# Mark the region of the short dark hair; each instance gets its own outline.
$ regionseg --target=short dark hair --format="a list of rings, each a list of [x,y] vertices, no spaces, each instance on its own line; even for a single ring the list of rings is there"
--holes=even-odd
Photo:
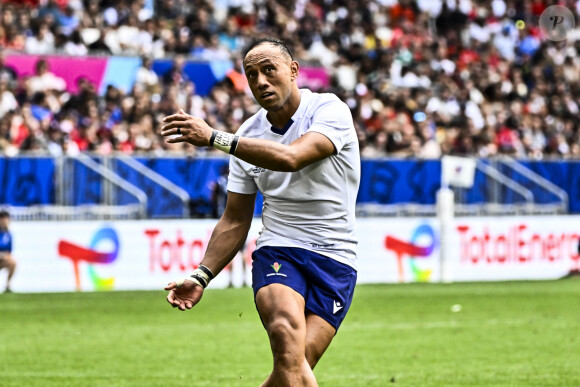
[[[0,218],[3,218],[10,217],[10,216],[9,212],[8,212],[4,210],[0,210]]]
[[[245,58],[250,51],[257,46],[264,43],[268,43],[272,45],[277,46],[282,52],[287,54],[293,61],[294,59],[292,52],[288,45],[285,41],[270,37],[259,37],[250,42],[243,51],[243,58],[245,61]]]

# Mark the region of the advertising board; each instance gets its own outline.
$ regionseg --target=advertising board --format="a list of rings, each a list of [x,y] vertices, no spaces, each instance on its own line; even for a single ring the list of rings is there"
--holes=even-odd
[[[52,222],[13,222],[14,255],[18,263],[17,271],[13,279],[13,290],[17,292],[53,292],[119,290],[160,290],[169,282],[186,275],[196,268],[203,257],[216,220],[203,219],[199,220],[175,220]],[[580,270],[580,257],[578,253],[580,216],[545,216],[541,217],[491,217],[455,219],[445,261],[448,266],[450,279],[454,281],[477,281],[551,279],[561,278]],[[360,218],[357,223],[358,245],[358,283],[437,282],[441,280],[441,268],[439,224],[435,218]],[[257,218],[252,225],[246,243],[234,260],[209,286],[215,288],[249,285],[251,281],[251,255],[261,228],[261,222]]]

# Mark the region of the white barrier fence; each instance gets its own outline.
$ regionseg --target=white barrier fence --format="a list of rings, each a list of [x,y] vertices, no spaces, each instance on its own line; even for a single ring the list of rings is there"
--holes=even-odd
[[[13,222],[14,255],[18,263],[17,271],[13,280],[13,290],[19,292],[46,292],[112,290],[145,290],[162,289],[168,282],[191,272],[201,261],[216,220],[146,220],[106,222],[95,221],[77,222]],[[580,216],[538,216],[525,217],[455,218],[450,229],[449,244],[445,249],[446,279],[454,281],[470,281],[548,279],[560,278],[580,268],[578,245],[580,234]],[[441,269],[439,222],[436,218],[362,218],[358,220],[359,249],[359,283],[436,282],[441,280]],[[251,255],[261,226],[258,218],[252,226],[246,245],[231,265],[214,280],[210,287],[240,286],[251,282]]]

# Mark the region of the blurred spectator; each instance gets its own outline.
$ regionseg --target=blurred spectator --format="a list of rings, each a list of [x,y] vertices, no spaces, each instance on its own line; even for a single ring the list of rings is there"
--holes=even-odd
[[[8,272],[5,288],[5,293],[9,293],[12,291],[10,286],[16,267],[16,262],[13,256],[13,238],[9,228],[10,222],[10,214],[4,210],[0,210],[0,270],[6,269]]]
[[[239,54],[242,49],[244,44],[244,40],[238,30],[234,18],[229,18],[226,22],[224,27],[222,31],[219,35],[219,40],[220,44],[233,54]]]
[[[19,105],[14,95],[10,90],[8,86],[8,81],[0,77],[0,118],[4,117],[8,112],[11,112],[17,109]]]
[[[204,49],[197,55],[193,55],[194,58],[203,60],[208,61],[217,60],[215,61],[221,60],[221,61],[230,59],[230,54],[227,49],[223,46],[221,44],[218,36],[213,35]]]
[[[55,38],[47,23],[41,23],[38,28],[38,30],[34,35],[27,38],[25,46],[26,53],[44,55],[52,53],[55,51]]]
[[[243,60],[239,57],[234,60],[234,64],[232,68],[226,73],[226,78],[231,82],[234,92],[240,94],[244,93],[249,95],[250,91],[247,79],[244,72],[243,67]]]
[[[128,55],[133,56],[141,54],[139,45],[140,43],[139,37],[140,35],[140,29],[139,29],[137,16],[130,13],[127,17],[126,22],[118,26],[116,30],[116,35],[118,42],[119,48],[121,53]]]
[[[2,49],[0,49],[0,80],[6,81],[9,88],[13,90],[17,84],[17,75],[15,70],[13,67],[6,65],[5,61],[6,57],[6,52]]]
[[[29,91],[32,93],[49,91],[53,90],[58,91],[62,91],[66,88],[66,84],[64,80],[56,75],[50,71],[48,63],[46,59],[41,59],[36,63],[35,70],[35,75],[30,78],[29,85]]]
[[[163,83],[165,87],[180,86],[190,81],[188,76],[184,70],[185,63],[185,59],[182,55],[178,55],[173,59],[171,68],[168,72],[164,74],[163,79]]]
[[[88,53],[88,49],[83,42],[78,30],[74,30],[71,34],[70,38],[67,41],[64,46],[64,51],[67,55],[74,56],[86,56]]]
[[[136,84],[143,86],[145,90],[151,94],[161,94],[161,84],[158,76],[152,68],[153,66],[153,62],[152,58],[146,56],[142,58],[142,63],[141,67],[137,70],[136,77]]]
[[[79,27],[80,21],[71,5],[66,5],[63,12],[57,12],[57,20],[59,33],[60,33],[66,36],[70,36],[74,31],[78,32],[77,29]]]

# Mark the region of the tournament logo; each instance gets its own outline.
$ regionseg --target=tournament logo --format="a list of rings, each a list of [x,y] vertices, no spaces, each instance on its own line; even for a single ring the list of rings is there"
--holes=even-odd
[[[96,290],[113,290],[114,282],[114,277],[104,278],[98,275],[94,266],[96,264],[109,264],[116,260],[118,255],[120,245],[117,232],[112,227],[105,227],[98,230],[93,236],[88,248],[65,240],[60,240],[58,246],[58,252],[61,257],[72,260],[75,278],[76,290],[81,291],[81,285],[79,263],[84,262],[88,263],[88,271],[92,282]],[[112,246],[112,251],[106,252],[96,250],[99,244],[105,242],[109,242]]]
[[[276,275],[276,276],[280,276],[287,277],[287,275],[282,273],[279,273],[280,268],[281,270],[282,265],[277,262],[274,262],[271,266],[275,272],[274,273],[270,273],[266,275],[268,277]]]
[[[391,235],[387,235],[385,239],[385,245],[386,249],[394,252],[397,258],[398,276],[399,282],[404,282],[404,273],[403,260],[405,256],[408,256],[414,281],[421,282],[427,282],[431,279],[432,269],[421,269],[415,259],[426,259],[431,255],[436,246],[437,242],[433,228],[427,224],[422,224],[413,231],[409,243]],[[422,246],[416,245],[419,239],[424,240],[426,236],[430,240],[426,246]]]

